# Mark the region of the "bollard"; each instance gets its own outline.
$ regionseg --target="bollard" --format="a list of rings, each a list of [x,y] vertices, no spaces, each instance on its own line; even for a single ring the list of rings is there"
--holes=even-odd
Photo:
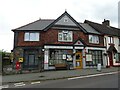
[[[97,71],[101,71],[101,64],[99,62],[97,65]]]

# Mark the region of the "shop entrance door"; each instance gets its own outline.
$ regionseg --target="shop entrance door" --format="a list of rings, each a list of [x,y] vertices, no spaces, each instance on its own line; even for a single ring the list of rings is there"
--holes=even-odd
[[[75,60],[76,64],[76,69],[81,69],[82,67],[82,52],[78,52],[75,54],[76,58],[76,62]]]

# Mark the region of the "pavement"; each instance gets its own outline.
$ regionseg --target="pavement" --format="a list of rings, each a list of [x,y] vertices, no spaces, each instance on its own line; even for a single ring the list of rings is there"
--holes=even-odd
[[[114,72],[118,72],[118,67],[112,67],[108,68],[102,68],[101,71],[99,71],[96,69],[85,69],[69,70],[61,70],[51,71],[47,71],[36,73],[21,74],[11,75],[2,76],[2,85],[10,83],[26,82],[40,81],[53,80],[62,79],[76,77],[80,76],[84,76],[98,74],[103,73]]]

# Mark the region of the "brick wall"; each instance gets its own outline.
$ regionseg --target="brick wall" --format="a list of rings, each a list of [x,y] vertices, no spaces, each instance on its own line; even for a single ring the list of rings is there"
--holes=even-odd
[[[91,45],[96,46],[94,45],[99,46],[103,46],[103,38],[104,37],[100,36],[100,44],[89,44],[88,41],[89,43],[88,39],[88,35],[84,33],[81,31],[73,31],[73,42],[58,42],[58,31],[60,30],[50,29],[44,32],[40,32],[40,41],[26,41],[25,43],[24,38],[24,32],[19,32],[18,37],[18,42],[17,46],[41,46],[45,44],[64,44],[73,45],[73,43],[77,40],[79,39],[77,38],[80,38],[86,43],[89,45]]]
[[[24,33],[26,32],[19,32],[18,37],[18,41],[17,46],[41,46],[43,44],[43,40],[41,32],[40,34],[40,41],[24,41]]]

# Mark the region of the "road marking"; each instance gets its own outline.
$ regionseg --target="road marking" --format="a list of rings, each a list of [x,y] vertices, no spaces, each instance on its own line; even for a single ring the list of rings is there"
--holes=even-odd
[[[104,73],[91,75],[85,76],[81,76],[72,78],[68,78],[68,80],[78,79],[83,78],[93,77],[98,76],[106,75],[115,74],[119,72],[111,72],[109,73]]]
[[[2,85],[1,87],[0,85],[0,90],[3,88],[8,88],[10,86],[8,85]]]
[[[35,82],[31,82],[31,84],[39,84],[41,82],[39,81]]]
[[[14,87],[25,86],[25,85],[22,81],[21,83],[17,83],[13,84],[16,86]]]

